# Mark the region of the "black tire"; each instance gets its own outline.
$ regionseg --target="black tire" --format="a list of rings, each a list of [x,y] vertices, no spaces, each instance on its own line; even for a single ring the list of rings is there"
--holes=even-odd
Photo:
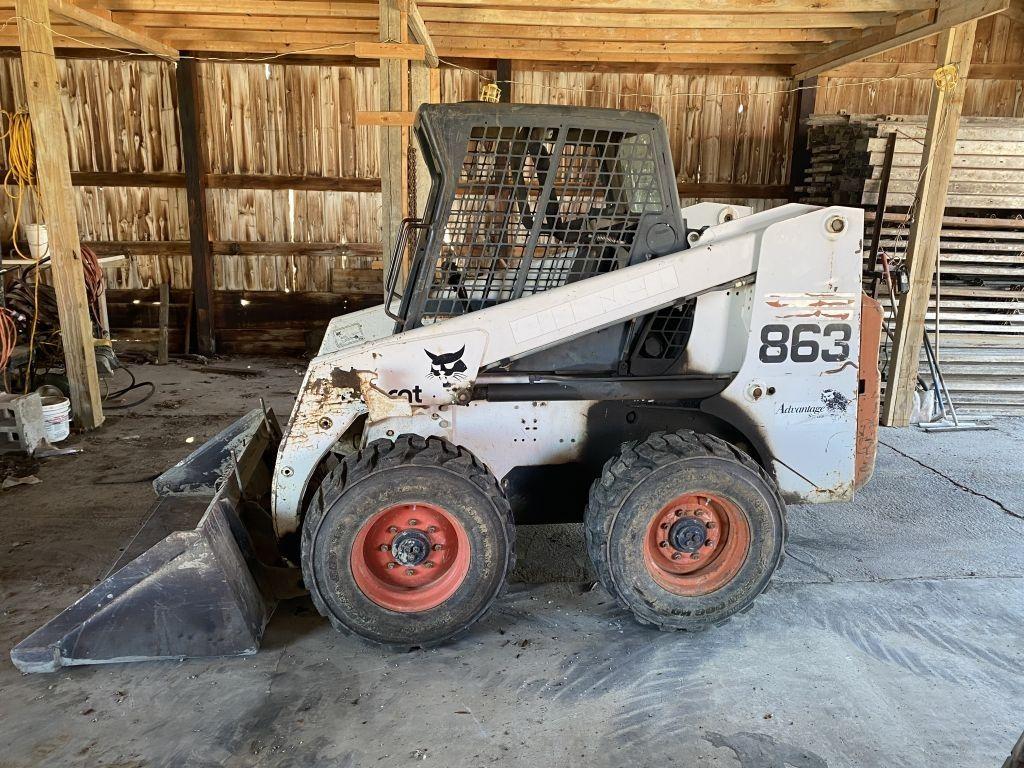
[[[472,454],[437,437],[402,435],[394,441],[378,439],[357,452],[346,456],[323,478],[303,521],[301,563],[304,580],[316,608],[339,632],[355,635],[372,644],[399,650],[436,646],[456,636],[482,617],[505,589],[515,558],[515,532],[509,505],[493,475]],[[358,586],[351,570],[352,548],[359,529],[386,506],[410,502],[424,502],[440,505],[462,525],[471,543],[468,572],[453,594],[435,607],[413,613],[390,610],[369,599]]]
[[[735,613],[748,610],[756,597],[766,589],[783,556],[785,533],[785,505],[772,478],[744,452],[717,437],[685,431],[653,433],[646,440],[623,443],[620,454],[607,462],[600,478],[592,485],[584,521],[589,554],[603,587],[633,614],[638,622],[665,630],[698,630],[722,623]],[[745,518],[749,534],[749,548],[735,576],[721,586],[705,594],[683,596],[670,591],[656,581],[645,562],[644,549],[649,524],[672,498],[696,491],[709,491],[732,503]]]

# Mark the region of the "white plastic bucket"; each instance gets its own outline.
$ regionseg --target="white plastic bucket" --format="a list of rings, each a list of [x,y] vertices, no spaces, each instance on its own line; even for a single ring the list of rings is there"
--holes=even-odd
[[[46,386],[40,388],[39,393],[41,397],[45,437],[51,444],[59,442],[67,438],[70,433],[70,412],[71,408],[70,401],[55,387]]]
[[[36,260],[47,255],[48,247],[48,234],[46,225],[30,224],[24,224],[23,227],[26,239],[28,242],[32,258]]]

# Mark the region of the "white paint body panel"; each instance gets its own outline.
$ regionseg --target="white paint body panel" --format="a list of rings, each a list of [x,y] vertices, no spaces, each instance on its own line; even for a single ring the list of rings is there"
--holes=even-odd
[[[321,459],[356,418],[369,411],[363,440],[406,434],[441,435],[468,448],[501,479],[513,466],[558,463],[576,458],[590,402],[502,403],[466,401],[481,367],[526,355],[661,308],[692,295],[700,295],[690,353],[694,371],[737,375],[722,394],[703,406],[742,429],[756,432],[785,496],[792,500],[820,501],[849,498],[853,490],[858,376],[862,210],[789,205],[709,227],[691,249],[424,327],[351,345],[342,345],[350,316],[333,320],[334,338],[311,363],[279,451],[274,482],[274,519],[279,536],[297,530],[306,482]],[[760,358],[764,325],[794,327],[813,322],[849,325],[848,359],[841,367],[824,361],[764,363]],[[384,330],[377,316],[358,319],[358,332],[366,338]],[[434,366],[433,358],[445,355],[459,359],[446,369]],[[828,231],[827,222],[837,216],[845,223],[841,234]]]

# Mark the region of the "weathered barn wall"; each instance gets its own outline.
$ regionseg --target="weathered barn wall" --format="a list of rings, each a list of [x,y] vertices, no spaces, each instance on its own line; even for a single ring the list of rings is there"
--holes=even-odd
[[[936,38],[933,37],[868,59],[865,63],[846,67],[843,77],[820,77],[815,112],[825,114],[844,112],[855,114],[923,114],[927,112],[932,84],[931,72],[934,68]],[[1024,117],[1024,25],[1014,23],[1003,14],[979,20],[963,112],[964,116]],[[882,80],[898,73],[916,76]]]
[[[209,186],[208,199],[210,237],[213,242],[214,282],[221,320],[247,328],[276,316],[268,307],[274,300],[295,308],[298,294],[321,315],[377,296],[380,283],[380,206],[376,128],[356,126],[356,112],[377,108],[377,70],[373,65],[268,63],[208,61],[200,65],[201,121],[207,140],[204,160],[211,177],[234,180]],[[78,186],[78,219],[84,241],[115,244],[132,255],[125,265],[107,270],[111,288],[138,292],[168,281],[179,298],[190,286],[190,257],[173,66],[153,60],[62,59],[59,68],[73,172],[136,175],[104,178],[104,185]],[[622,71],[568,72],[556,65],[515,64],[511,100],[518,102],[573,104],[656,111],[665,118],[683,205],[702,199],[727,200],[762,209],[786,200],[794,131],[792,82],[783,76],[667,72],[641,73],[626,65]],[[927,76],[879,81],[932,59],[935,42],[926,41],[877,57],[849,77],[821,78],[816,111],[919,113],[925,111],[931,81]],[[1002,73],[1024,61],[1024,32],[1005,18],[982,21],[974,61]],[[1021,115],[1023,81],[1004,78],[969,82],[966,114]],[[445,67],[440,74],[442,102],[477,99],[482,79],[496,73]],[[0,106],[11,111],[24,102],[18,58],[0,58]],[[332,189],[290,189],[286,177],[319,177]],[[0,236],[8,239],[14,221],[9,200],[0,199]],[[238,176],[260,175],[259,189],[245,186]],[[144,308],[126,316],[143,323]]]

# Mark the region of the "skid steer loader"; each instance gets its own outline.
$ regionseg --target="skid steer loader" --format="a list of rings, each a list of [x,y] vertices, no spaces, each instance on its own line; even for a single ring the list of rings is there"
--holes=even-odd
[[[680,210],[665,126],[652,114],[586,108],[465,103],[421,107],[414,127],[432,179],[426,215],[402,222],[384,305],[334,318],[307,372],[286,429],[268,412],[256,411],[156,481],[162,500],[203,493],[213,497],[196,530],[175,534],[132,562],[15,648],[11,656],[22,670],[44,670],[74,663],[255,653],[276,599],[304,588],[336,629],[394,649],[442,643],[474,624],[503,592],[514,560],[515,524],[584,519],[588,552],[603,586],[641,622],[663,629],[698,630],[746,609],[766,587],[784,552],[784,504],[848,500],[873,472],[877,425],[879,306],[861,293],[862,211],[790,204],[755,214],[739,206],[704,203]]]

